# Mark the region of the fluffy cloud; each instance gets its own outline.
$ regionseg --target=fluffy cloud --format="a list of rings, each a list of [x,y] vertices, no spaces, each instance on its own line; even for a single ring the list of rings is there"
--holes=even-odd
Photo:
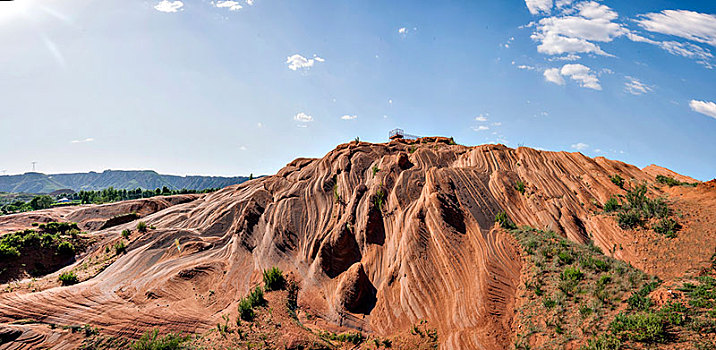
[[[230,0],[224,0],[226,1],[222,1],[212,2],[213,5],[218,8],[226,8],[231,11],[237,11],[243,8],[238,2]]]
[[[553,0],[525,0],[528,9],[531,14],[536,15],[543,13],[550,14],[553,4]]]
[[[352,120],[357,119],[357,115],[344,115],[340,118],[343,120]]]
[[[654,90],[648,85],[647,85],[635,78],[627,76],[627,80],[625,83],[625,91],[631,94],[636,95],[640,95],[648,93]]]
[[[246,0],[246,2],[249,6],[253,6],[254,4],[254,0]]]
[[[589,88],[597,90],[601,90],[601,85],[600,87],[599,81],[595,74],[593,74],[590,68],[586,66],[579,64],[565,64],[560,71],[561,75],[567,76],[579,83],[581,87]]]
[[[313,58],[308,59],[298,54],[294,54],[294,55],[287,57],[286,63],[288,64],[288,68],[295,71],[299,69],[308,69],[312,67],[317,62],[326,62],[323,58],[315,56],[315,54]]]
[[[401,34],[405,34],[407,33],[407,29],[406,27],[402,27],[398,29],[398,33]]]
[[[477,127],[472,127],[473,130],[478,132],[481,131],[489,130],[489,127],[487,126],[482,125]]]
[[[561,69],[557,68],[551,68],[544,71],[544,76],[546,81],[554,83],[558,85],[564,85],[565,81],[563,77],[568,77],[575,81],[577,81],[581,87],[590,88],[596,90],[602,90],[601,86],[597,77],[589,67],[579,64],[565,64]]]
[[[690,108],[694,111],[711,117],[716,118],[716,103],[712,102],[695,100],[691,100],[689,104]]]
[[[299,122],[306,123],[311,122],[313,121],[313,117],[303,112],[299,112],[294,116],[294,120]]]
[[[182,1],[176,0],[178,1],[174,1],[162,0],[162,1],[155,5],[154,8],[158,11],[168,13],[174,13],[180,10],[181,10],[184,5]]]
[[[489,114],[485,113],[484,115],[482,114],[481,114],[476,117],[475,118],[476,121],[481,122],[486,122],[488,119]]]
[[[563,85],[566,83],[565,82],[562,76],[561,76],[559,68],[551,68],[544,71],[544,76],[546,80],[546,81],[554,83],[558,85]]]
[[[581,142],[580,143],[572,144],[571,147],[579,151],[585,150],[585,149],[589,148],[589,145]]]
[[[95,140],[92,138],[85,138],[87,139],[79,140],[72,140],[71,143],[75,144],[79,143],[83,143],[92,142]]]
[[[612,56],[600,48],[595,42],[610,42],[615,38],[627,34],[628,30],[614,21],[618,17],[617,13],[607,6],[591,1],[578,3],[572,7],[562,12],[570,15],[553,16],[541,19],[536,25],[536,29],[530,38],[539,43],[538,52],[550,55],[558,55],[567,54],[572,59],[576,53],[590,53],[607,56]]]
[[[716,15],[707,14],[685,10],[665,10],[659,13],[650,13],[639,16],[637,23],[643,28],[649,31],[664,34],[676,36],[690,40],[711,45],[716,47]]]

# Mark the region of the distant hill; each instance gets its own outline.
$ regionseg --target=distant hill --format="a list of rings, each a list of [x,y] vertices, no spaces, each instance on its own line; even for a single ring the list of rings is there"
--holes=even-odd
[[[98,190],[110,187],[121,189],[151,189],[160,188],[165,186],[172,190],[187,189],[202,190],[208,188],[220,188],[246,181],[249,177],[187,176],[164,175],[150,170],[132,171],[106,170],[100,174],[96,172],[63,174],[46,174],[31,172],[20,175],[12,175],[0,176],[0,192],[48,193],[62,189],[71,189],[75,191],[86,190]]]

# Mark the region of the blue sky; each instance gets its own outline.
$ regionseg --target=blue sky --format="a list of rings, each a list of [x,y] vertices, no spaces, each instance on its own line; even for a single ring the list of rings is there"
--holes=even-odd
[[[398,126],[413,134],[453,136],[461,144],[503,143],[512,147],[521,145],[550,150],[580,151],[587,155],[621,160],[641,167],[654,163],[704,181],[716,177],[716,5],[713,1],[573,1],[566,0],[486,1],[245,1],[161,1],[18,0],[0,3],[0,121],[2,157],[0,168],[9,174],[29,171],[34,160],[38,171],[48,173],[114,169],[153,169],[163,173],[229,175],[272,174],[296,157],[321,157],[338,144],[357,137],[371,142],[385,142],[389,130]]]

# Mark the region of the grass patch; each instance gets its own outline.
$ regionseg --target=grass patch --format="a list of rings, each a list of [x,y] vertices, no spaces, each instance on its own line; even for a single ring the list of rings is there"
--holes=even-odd
[[[154,329],[143,334],[141,338],[131,345],[131,349],[136,350],[170,350],[185,349],[184,343],[188,342],[191,337],[179,334],[170,333],[160,337],[158,329]]]

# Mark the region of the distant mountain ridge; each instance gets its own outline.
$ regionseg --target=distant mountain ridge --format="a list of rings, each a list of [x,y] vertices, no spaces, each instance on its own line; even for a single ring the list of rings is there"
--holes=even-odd
[[[246,181],[249,177],[190,176],[163,175],[151,170],[106,170],[100,173],[95,172],[83,173],[55,174],[46,174],[31,172],[19,175],[10,175],[0,176],[0,192],[48,193],[62,189],[71,189],[75,191],[88,190],[99,190],[110,187],[118,189],[152,189],[164,187],[175,190],[184,189],[202,190],[209,188],[221,188]]]

